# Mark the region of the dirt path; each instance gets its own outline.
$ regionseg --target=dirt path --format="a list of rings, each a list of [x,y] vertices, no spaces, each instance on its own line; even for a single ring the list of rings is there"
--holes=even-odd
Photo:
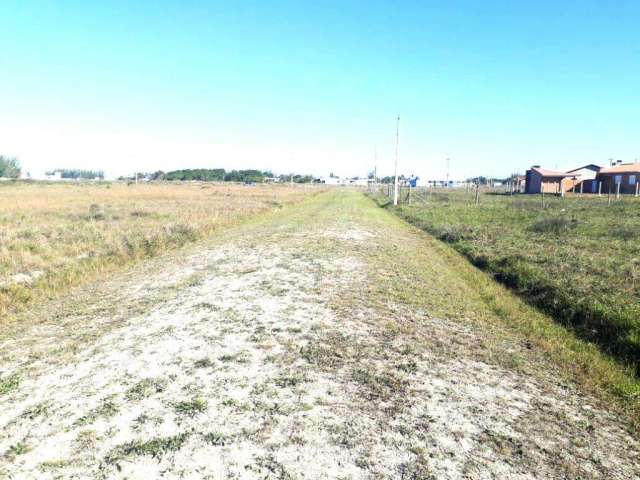
[[[357,193],[329,193],[267,219],[232,230],[184,255],[156,259],[104,285],[95,285],[43,310],[32,326],[5,332],[0,342],[0,478],[215,478],[519,478],[637,478],[640,474],[639,445],[616,416],[603,410],[596,400],[584,395],[524,342],[492,325],[490,309],[479,300],[473,286],[459,282],[426,236],[400,223]]]

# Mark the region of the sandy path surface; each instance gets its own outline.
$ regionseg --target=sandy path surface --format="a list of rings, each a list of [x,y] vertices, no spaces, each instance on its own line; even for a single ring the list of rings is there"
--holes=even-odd
[[[421,234],[389,221],[369,203],[338,201],[327,195],[258,223],[237,228],[179,258],[156,259],[102,285],[94,285],[42,311],[38,322],[4,336],[0,344],[0,478],[194,478],[414,478],[471,478],[476,479],[591,478],[624,479],[639,478],[638,443],[624,428],[624,422],[570,384],[549,375],[531,375],[503,361],[504,357],[529,359],[526,347],[501,338],[486,355],[487,331],[470,323],[434,316],[426,305],[407,305],[392,296],[374,295],[372,286],[387,273],[377,253],[407,238],[423,250]],[[432,294],[444,298],[462,294],[442,284]]]

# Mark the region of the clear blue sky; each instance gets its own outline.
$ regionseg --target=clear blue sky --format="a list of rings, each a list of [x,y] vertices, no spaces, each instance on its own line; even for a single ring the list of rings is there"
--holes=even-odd
[[[0,152],[18,156],[27,170],[63,167],[93,167],[119,174],[132,171],[200,166],[306,171],[317,173],[363,174],[373,166],[376,147],[379,172],[391,173],[396,114],[400,113],[400,170],[432,178],[444,175],[446,157],[450,157],[453,178],[476,174],[505,175],[538,163],[553,169],[588,163],[605,163],[609,157],[632,160],[640,155],[640,1],[449,1],[381,2],[285,1],[281,2],[127,1],[94,2],[5,0],[0,3]]]

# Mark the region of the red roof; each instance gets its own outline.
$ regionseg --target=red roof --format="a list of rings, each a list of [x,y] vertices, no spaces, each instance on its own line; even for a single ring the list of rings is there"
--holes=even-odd
[[[536,167],[532,167],[531,170],[536,172],[540,174],[541,176],[546,177],[560,178],[571,177],[575,176],[576,175],[570,173],[564,172],[560,172],[548,170]]]
[[[608,168],[604,168],[598,173],[603,174],[640,174],[640,163],[634,163],[632,164],[624,164],[616,165]]]

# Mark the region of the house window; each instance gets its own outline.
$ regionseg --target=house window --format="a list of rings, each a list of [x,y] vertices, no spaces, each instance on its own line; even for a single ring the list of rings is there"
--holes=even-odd
[[[615,178],[615,184],[621,184],[622,179],[622,175],[616,175]]]
[[[629,185],[635,185],[636,183],[636,175],[630,175],[629,178]]]

